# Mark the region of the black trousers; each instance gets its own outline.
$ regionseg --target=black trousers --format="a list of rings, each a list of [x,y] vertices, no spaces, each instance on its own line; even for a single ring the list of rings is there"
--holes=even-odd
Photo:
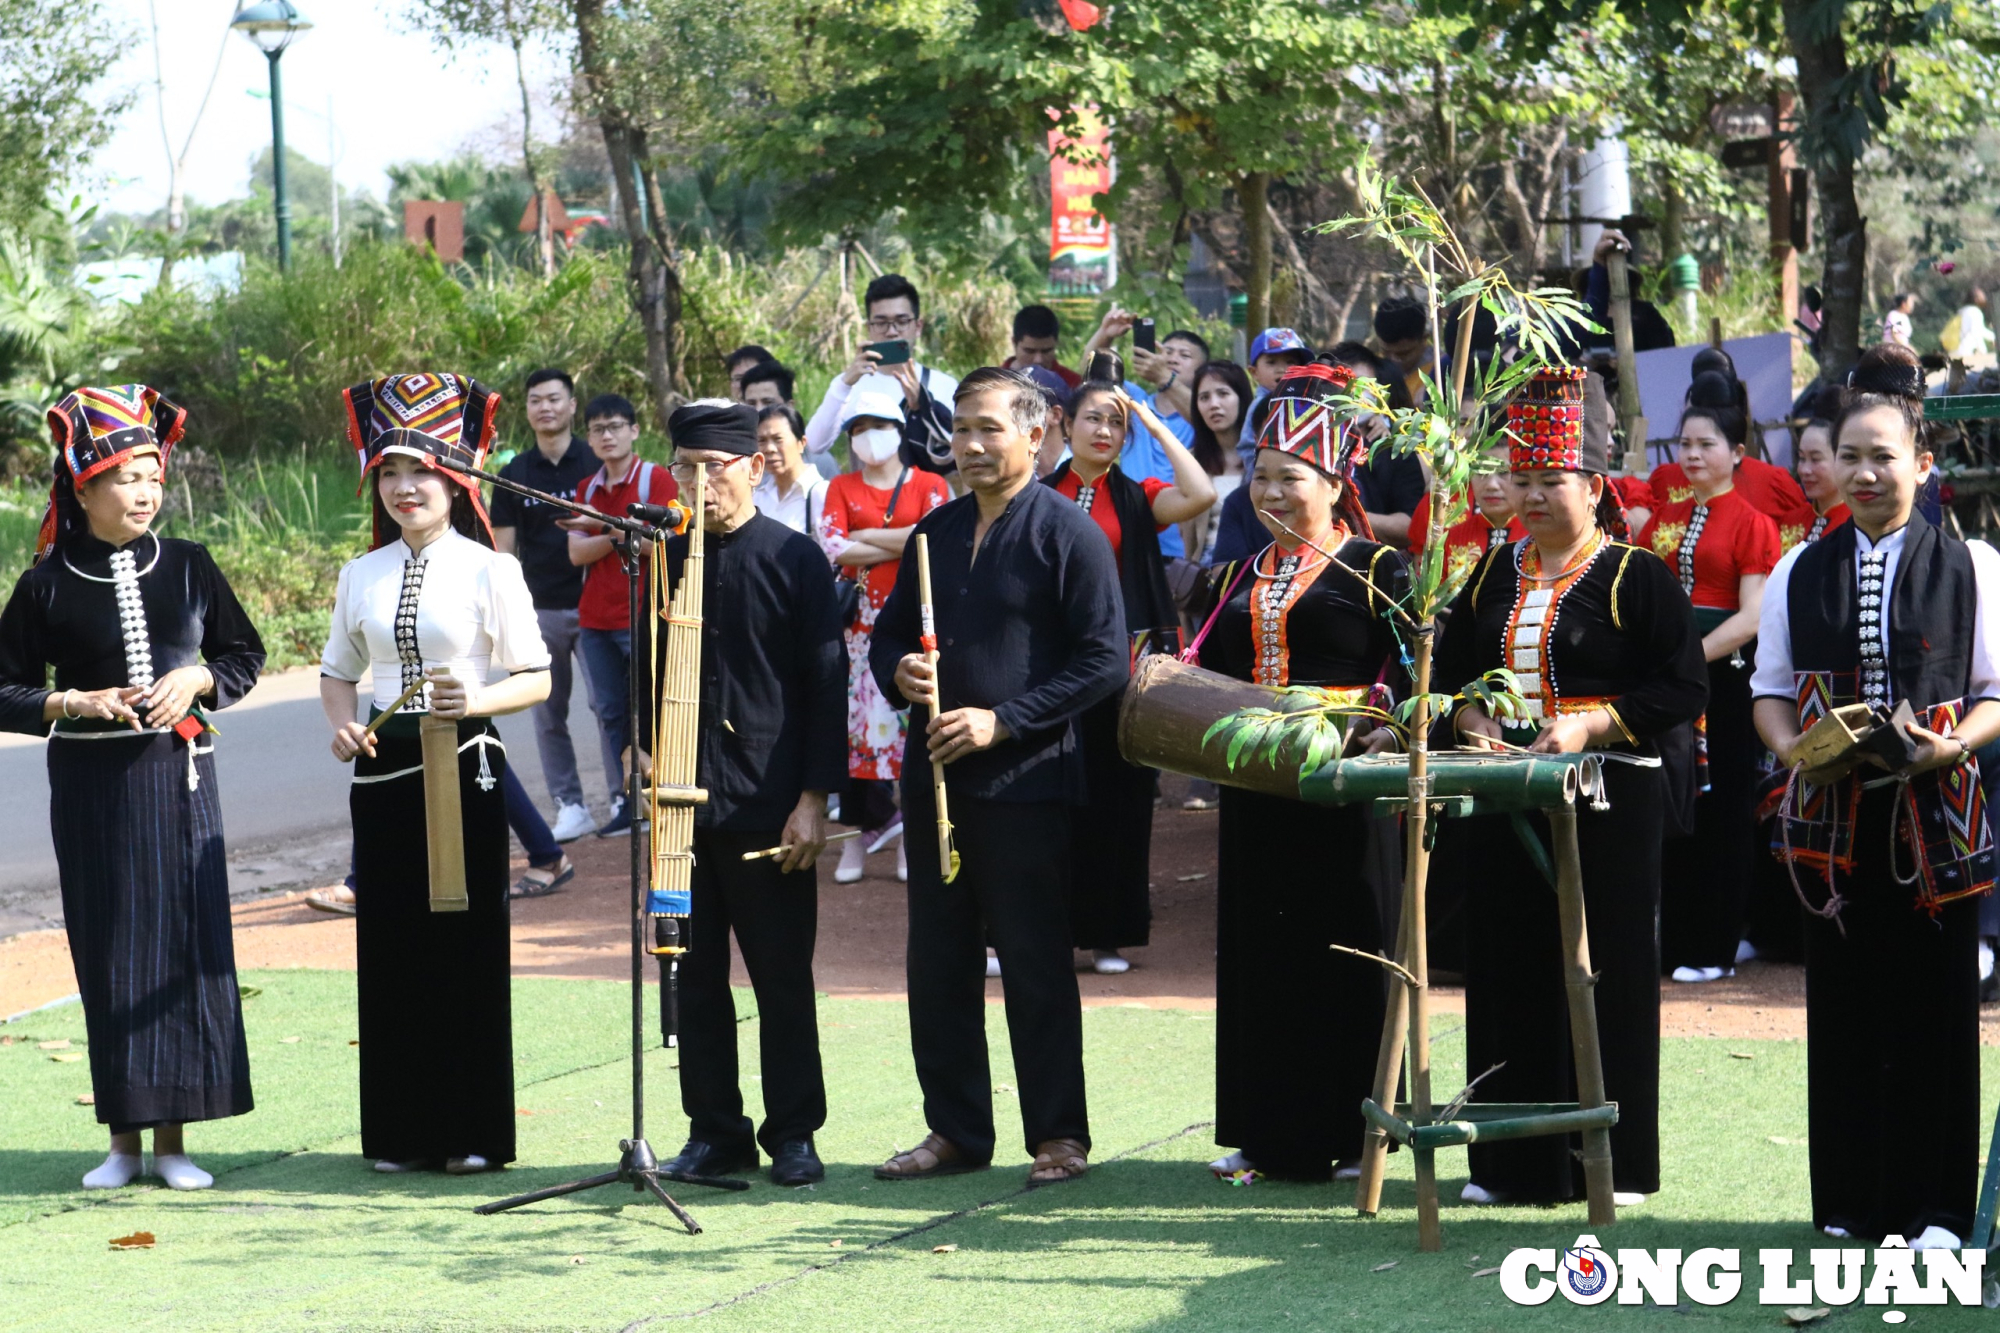
[[[1978,977],[1976,960],[1978,899],[1947,904],[1935,919],[1913,907],[1913,890],[1896,883],[1891,861],[1890,810],[1893,788],[1864,794],[1857,823],[1856,872],[1845,884],[1844,930],[1816,916],[1806,919],[1809,1132],[1813,1223],[1844,1227],[1855,1236],[1871,1239],[1894,1233],[1912,1240],[1931,1224],[1970,1237],[1981,1149]],[[1898,841],[1892,851],[1899,864],[1909,868],[1910,851]],[[1801,868],[1801,881],[1812,895],[1817,874]]]
[[[1756,647],[1754,640],[1740,650],[1744,665],[1736,668],[1727,657],[1708,663],[1710,690],[1706,719],[1710,790],[1697,796],[1693,836],[1668,842],[1662,849],[1661,908],[1661,959],[1666,973],[1679,966],[1731,968],[1744,930],[1759,851],[1756,845],[1755,790],[1762,743],[1754,728],[1749,680]]]
[[[1156,770],[1130,765],[1118,750],[1118,717],[1124,698],[1123,690],[1085,711],[1078,721],[1088,798],[1076,824],[1080,834],[1071,840],[1071,939],[1077,949],[1110,950],[1145,946],[1149,941],[1151,917],[1149,876]]]
[[[1600,1045],[1607,1098],[1619,1104],[1620,1117],[1611,1134],[1615,1190],[1651,1193],[1660,1189],[1659,1090],[1660,985],[1657,928],[1660,899],[1661,771],[1612,762],[1603,769],[1611,810],[1598,812],[1579,802],[1578,839]],[[1499,1102],[1569,1101],[1576,1096],[1557,902],[1549,882],[1536,870],[1504,815],[1467,820],[1464,831],[1480,840],[1479,876],[1469,884],[1471,912],[1467,957],[1467,1068],[1469,1078],[1506,1063],[1477,1087],[1477,1100]],[[1521,1202],[1551,1202],[1584,1196],[1577,1136],[1550,1136],[1473,1145],[1469,1150],[1472,1181]],[[1547,819],[1537,813],[1528,820],[1546,847],[1550,834]]]
[[[953,884],[943,884],[934,832],[935,809],[926,771],[924,783],[904,783],[909,878],[907,968],[912,1045],[927,1125],[977,1161],[991,1158],[996,1140],[985,1026],[984,950],[989,941],[998,955],[1026,1149],[1058,1137],[1090,1144],[1082,1053],[1080,998],[1072,962],[1068,908],[1070,810],[1060,803],[1017,803],[953,798],[949,804],[962,867]]]
[[[766,1115],[754,1139],[773,1155],[786,1142],[810,1137],[825,1123],[826,1111],[812,969],[817,924],[816,871],[782,872],[774,860],[742,861],[742,853],[779,844],[783,831],[696,831],[689,949],[680,966],[681,1045],[679,1082],[692,1138],[734,1149],[749,1149],[753,1125],[744,1113],[739,1081],[737,1013],[729,983],[731,929],[743,956],[758,1005],[759,1059]]]

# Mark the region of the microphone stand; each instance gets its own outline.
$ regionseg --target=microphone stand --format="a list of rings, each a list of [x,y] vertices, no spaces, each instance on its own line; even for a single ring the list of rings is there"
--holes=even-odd
[[[628,672],[628,713],[635,728],[626,782],[625,802],[632,817],[631,851],[629,872],[631,907],[631,1002],[630,1059],[632,1102],[632,1130],[630,1138],[620,1140],[618,1165],[609,1171],[478,1206],[473,1212],[488,1215],[607,1185],[628,1184],[636,1192],[649,1192],[665,1205],[691,1234],[701,1234],[702,1226],[665,1190],[661,1180],[734,1191],[749,1190],[749,1181],[723,1177],[707,1177],[663,1170],[644,1133],[644,976],[647,870],[650,859],[651,819],[642,816],[643,779],[639,769],[636,728],[645,700],[637,658]],[[636,538],[659,543],[669,534],[665,526],[633,517],[618,517],[475,468],[459,466],[458,471],[527,498],[585,517]],[[643,566],[636,542],[627,541],[621,557],[628,584],[629,626],[636,637],[646,615],[642,594]],[[654,664],[647,662],[643,674],[650,676]]]

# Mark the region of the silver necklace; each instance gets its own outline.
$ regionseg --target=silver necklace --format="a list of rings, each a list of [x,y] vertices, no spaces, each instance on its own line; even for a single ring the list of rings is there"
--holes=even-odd
[[[114,576],[94,576],[81,571],[69,560],[66,551],[63,555],[63,563],[72,573],[88,581],[109,584],[120,581]],[[154,544],[153,556],[145,568],[136,570],[132,577],[142,577],[152,571],[159,561],[162,548],[156,534],[146,533]]]

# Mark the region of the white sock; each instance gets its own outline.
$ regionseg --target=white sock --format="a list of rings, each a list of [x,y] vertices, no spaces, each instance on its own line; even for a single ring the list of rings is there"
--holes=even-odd
[[[127,1154],[114,1151],[110,1153],[102,1164],[85,1175],[82,1180],[83,1189],[114,1189],[126,1186],[141,1173],[142,1159],[138,1154]]]
[[[1958,1235],[1936,1225],[1929,1225],[1910,1245],[1911,1250],[1960,1250],[1963,1242]]]
[[[1643,1204],[1650,1197],[1645,1193],[1630,1191],[1614,1191],[1613,1200],[1615,1207],[1634,1207]]]
[[[1833,1238],[1842,1239],[1851,1238],[1851,1232],[1845,1228],[1833,1225],[1828,1225],[1821,1228],[1823,1234]]]
[[[209,1188],[213,1183],[213,1177],[193,1163],[185,1153],[160,1155],[156,1153],[153,1160],[153,1173],[163,1180],[169,1187],[178,1190],[195,1190]]]
[[[1234,1151],[1210,1163],[1210,1170],[1219,1175],[1230,1175],[1240,1171],[1255,1169],[1252,1163],[1241,1151]]]
[[[1489,1204],[1497,1202],[1497,1196],[1483,1187],[1468,1181],[1461,1191],[1461,1201],[1476,1204]]]
[[[1993,975],[1995,964],[1995,953],[1993,947],[1986,939],[1982,938],[1978,944],[1979,976],[1980,980],[1984,981]]]

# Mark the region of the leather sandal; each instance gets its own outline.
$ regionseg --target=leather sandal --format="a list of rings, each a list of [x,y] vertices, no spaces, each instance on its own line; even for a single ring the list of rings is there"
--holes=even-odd
[[[1046,1141],[1037,1146],[1033,1164],[1026,1183],[1030,1189],[1077,1179],[1088,1171],[1087,1149],[1077,1140],[1064,1138]]]
[[[513,886],[508,895],[511,900],[541,897],[556,892],[576,875],[576,868],[565,854],[552,866],[530,867]]]
[[[972,1161],[954,1144],[933,1131],[915,1148],[898,1153],[874,1170],[875,1178],[886,1180],[914,1180],[968,1173],[988,1169],[990,1161]]]

